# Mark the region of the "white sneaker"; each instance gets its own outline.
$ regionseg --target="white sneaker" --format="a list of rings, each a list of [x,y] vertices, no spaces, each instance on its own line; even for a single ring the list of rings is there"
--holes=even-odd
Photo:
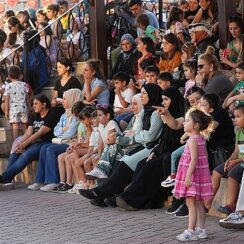
[[[208,237],[208,236],[205,229],[202,229],[198,227],[196,229],[196,234],[199,239],[207,239]]]
[[[33,190],[34,191],[38,190],[45,185],[41,184],[42,183],[33,183],[35,184],[30,185],[27,187],[29,190]]]
[[[184,232],[176,237],[177,239],[178,240],[183,242],[190,241],[194,241],[198,240],[198,238],[195,231],[194,232],[188,231],[190,230],[185,230]]]
[[[79,188],[78,189],[79,184],[75,184],[72,189],[68,190],[68,193],[72,194],[76,194]]]
[[[41,191],[46,192],[52,191],[54,188],[58,186],[58,184],[48,184],[40,188]]]
[[[171,178],[171,176],[168,176],[166,180],[161,183],[161,186],[164,187],[170,187],[175,185],[175,179]]]
[[[88,173],[86,173],[87,179],[95,179],[99,178],[100,179],[104,179],[108,178],[108,176],[102,172],[102,171],[97,168],[94,168],[93,170]]]
[[[81,181],[79,183],[74,185],[72,189],[68,190],[68,193],[73,194],[79,194],[78,190],[81,189],[87,189],[86,185]]]
[[[243,229],[244,227],[244,215],[239,213],[231,213],[228,217],[219,221],[220,226],[226,228]]]

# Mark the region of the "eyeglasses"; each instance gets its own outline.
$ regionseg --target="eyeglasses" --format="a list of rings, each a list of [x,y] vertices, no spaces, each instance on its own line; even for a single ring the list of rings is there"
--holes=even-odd
[[[198,67],[199,71],[200,70],[207,64],[200,64],[196,66]]]
[[[108,104],[97,104],[96,107],[96,109],[108,109],[110,105]]]

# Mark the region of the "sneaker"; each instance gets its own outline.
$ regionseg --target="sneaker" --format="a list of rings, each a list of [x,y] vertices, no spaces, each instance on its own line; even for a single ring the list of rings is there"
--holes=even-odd
[[[194,241],[198,240],[198,238],[195,231],[194,232],[188,231],[190,230],[185,230],[184,232],[176,237],[177,239],[178,240],[183,242],[190,241]]]
[[[196,234],[199,240],[200,239],[207,239],[208,237],[208,236],[205,229],[203,229],[199,227],[197,227],[196,230]]]
[[[244,228],[244,215],[237,213],[231,213],[228,217],[219,221],[220,226],[224,228],[242,229]]]
[[[181,207],[178,212],[175,213],[175,217],[180,218],[188,217],[189,213],[189,212],[188,208],[185,202]]]
[[[161,186],[164,187],[171,187],[175,185],[175,179],[171,178],[171,176],[168,176],[166,180],[161,183]]]
[[[62,184],[64,185],[56,189],[56,192],[54,187],[53,191],[52,189],[53,192],[60,193],[67,193],[68,191],[69,190],[73,188],[73,185],[70,185],[66,183],[67,184]]]
[[[78,193],[77,193],[80,188],[79,189],[79,184],[75,184],[72,188],[67,191],[68,193],[73,194],[80,194]]]
[[[93,170],[88,173],[86,173],[86,178],[90,180],[94,180],[98,178],[100,179],[104,179],[108,178],[108,176],[102,172],[102,171],[97,168],[94,168]]]
[[[177,199],[174,197],[173,196],[173,200],[171,205],[170,208],[169,207],[166,211],[167,214],[174,214],[178,212],[183,204],[184,200],[182,199]]]
[[[40,188],[41,191],[45,192],[49,192],[53,190],[54,188],[58,186],[58,184],[53,184],[55,183],[51,184],[48,184]]]
[[[65,185],[65,183],[60,182],[57,186],[53,188],[52,192],[56,192],[57,191]]]
[[[42,183],[33,183],[35,184],[30,185],[27,187],[29,190],[33,190],[34,191],[38,190],[45,185],[41,184]]]
[[[228,205],[224,206],[220,206],[217,210],[218,211],[221,213],[226,214],[228,216],[232,213],[234,212],[234,208],[232,206]]]

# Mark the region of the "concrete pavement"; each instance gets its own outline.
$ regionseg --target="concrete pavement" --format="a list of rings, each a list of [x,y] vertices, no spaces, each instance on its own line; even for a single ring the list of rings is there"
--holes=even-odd
[[[58,244],[62,243],[73,244],[83,243],[92,244],[125,244],[129,243],[132,244],[151,243],[155,244],[164,243],[179,243],[174,237],[183,231],[187,226],[187,218],[181,219],[165,214],[165,209],[147,210],[142,210],[135,212],[128,212],[118,208],[113,209],[109,208],[101,208],[90,205],[89,201],[78,195],[66,194],[35,192],[29,191],[24,187],[8,191],[0,191],[0,243],[22,244],[41,244],[45,243],[52,244]],[[221,228],[218,224],[218,218],[208,216],[206,225],[209,236],[209,240],[202,240],[194,243],[221,243],[223,244],[244,243],[244,230],[229,230]]]

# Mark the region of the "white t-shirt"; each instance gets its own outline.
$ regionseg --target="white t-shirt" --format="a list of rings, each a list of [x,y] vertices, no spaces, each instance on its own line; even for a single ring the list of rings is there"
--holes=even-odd
[[[94,147],[94,149],[97,149],[98,145],[98,141],[99,137],[98,127],[93,127],[93,130],[90,137],[89,142],[89,147]]]
[[[27,112],[27,104],[26,99],[28,95],[28,89],[26,83],[21,81],[14,81],[7,85],[7,86],[5,89],[6,92],[5,93],[6,96],[9,96],[9,103],[11,112],[16,113]]]
[[[133,96],[134,96],[134,91],[132,89],[128,88],[127,89],[121,92],[121,96],[123,97],[126,102],[130,104]],[[114,106],[114,110],[116,113],[119,109],[124,108],[120,102],[119,98],[117,94],[115,94]]]
[[[105,126],[101,124],[99,124],[98,129],[99,132],[102,138],[102,139],[104,143],[107,138],[108,132],[110,130],[116,129],[114,130],[118,133],[122,133],[121,132],[120,128],[119,128],[117,123],[113,120],[110,120],[106,126]]]

